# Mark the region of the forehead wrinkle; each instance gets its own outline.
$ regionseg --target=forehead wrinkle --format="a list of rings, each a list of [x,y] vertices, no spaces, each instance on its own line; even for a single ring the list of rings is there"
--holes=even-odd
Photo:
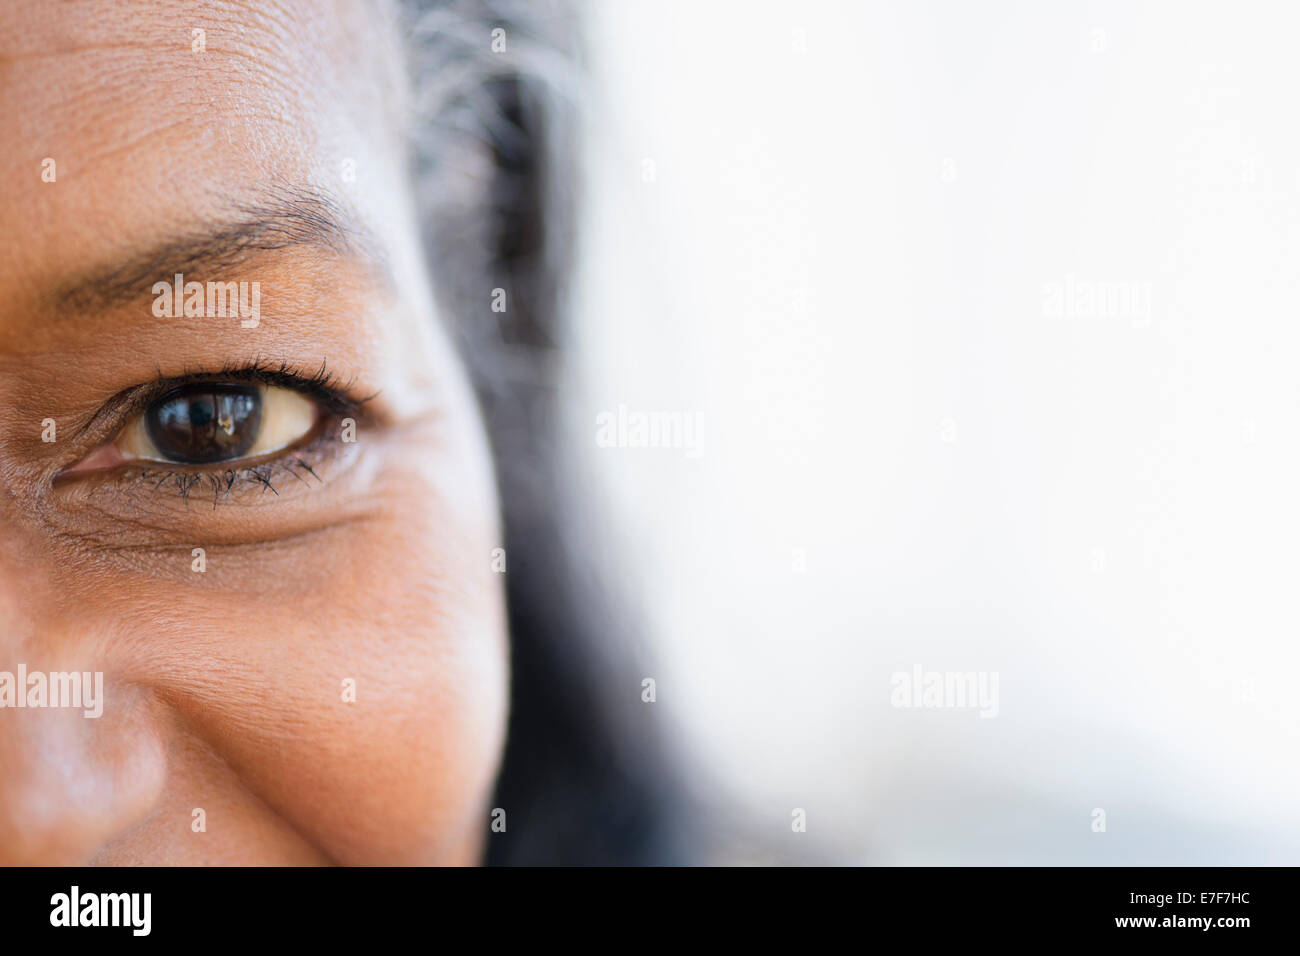
[[[233,215],[130,255],[109,266],[59,284],[53,295],[54,310],[60,314],[90,310],[102,311],[148,295],[154,282],[171,280],[173,276],[201,270],[209,280],[242,267],[263,253],[300,247],[327,251],[341,258],[356,259],[375,269],[387,287],[393,285],[387,259],[379,241],[327,193],[307,187],[283,185],[271,188],[256,200],[233,203]]]

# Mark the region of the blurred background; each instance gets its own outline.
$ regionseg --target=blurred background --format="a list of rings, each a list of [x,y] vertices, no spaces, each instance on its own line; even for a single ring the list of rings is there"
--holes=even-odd
[[[1300,140],[1290,101],[1300,81],[1293,6],[1274,5],[799,2],[622,0],[586,6],[591,65],[578,315],[582,329],[570,429],[624,528],[621,575],[638,581],[659,659],[656,698],[714,800],[754,820],[777,844],[812,841],[844,863],[1295,864],[1300,858],[1297,552]],[[891,707],[891,675],[915,669],[997,674],[998,712]],[[597,423],[622,414],[678,413],[699,429],[668,449],[600,442]],[[807,834],[791,832],[792,809],[806,810]]]

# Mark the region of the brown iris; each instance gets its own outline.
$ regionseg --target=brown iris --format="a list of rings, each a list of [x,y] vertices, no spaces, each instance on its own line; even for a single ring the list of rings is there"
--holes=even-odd
[[[156,400],[145,413],[145,423],[148,434],[158,452],[168,460],[186,464],[205,464],[238,458],[246,454],[258,439],[262,422],[262,403],[257,387],[235,384],[196,383],[174,389]]]

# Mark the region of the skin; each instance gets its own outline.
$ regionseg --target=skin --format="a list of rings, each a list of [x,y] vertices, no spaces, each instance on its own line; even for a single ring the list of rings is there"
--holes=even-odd
[[[0,864],[468,864],[478,861],[489,826],[489,797],[502,750],[508,683],[503,597],[489,557],[499,542],[495,493],[482,426],[436,311],[421,258],[393,104],[391,36],[366,3],[298,4],[60,3],[12,0],[0,5],[0,171],[6,203],[0,222],[0,670],[103,672],[103,717],[68,708],[0,708]],[[311,471],[277,470],[271,484],[242,478],[221,496],[202,483],[187,497],[172,478],[156,485],[118,464],[55,479],[112,442],[123,426],[113,397],[162,377],[208,373],[255,361],[329,373],[361,399],[354,442],[341,441],[341,423],[329,420]],[[234,317],[155,317],[150,286],[180,270],[191,280],[260,281],[262,316],[254,329]],[[227,251],[221,245],[268,209],[273,248]],[[336,220],[319,235],[273,217],[305,208]],[[151,255],[184,247],[200,253],[180,262]],[[55,159],[55,182],[42,181],[43,159]],[[206,51],[193,51],[193,28],[204,28]],[[56,422],[56,441],[41,440],[46,420]],[[206,569],[196,572],[193,548],[204,548]],[[355,702],[345,701],[344,681],[355,681]]]

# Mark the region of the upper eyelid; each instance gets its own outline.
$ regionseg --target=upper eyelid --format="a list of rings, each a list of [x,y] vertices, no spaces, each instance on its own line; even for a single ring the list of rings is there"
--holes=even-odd
[[[218,372],[198,371],[160,378],[127,390],[119,396],[122,400],[114,413],[120,428],[134,415],[143,413],[151,403],[176,388],[206,382],[231,382],[260,384],[290,389],[316,401],[327,414],[356,417],[363,424],[367,416],[364,406],[379,394],[354,397],[349,392],[353,384],[334,377],[323,363],[315,373],[306,373],[286,363],[273,365],[254,364],[244,365],[228,365]]]
[[[141,405],[145,405],[171,389],[199,382],[247,382],[288,388],[316,399],[330,411],[345,412],[358,412],[379,393],[356,397],[351,393],[356,380],[342,380],[329,371],[324,360],[317,370],[310,372],[285,362],[270,365],[256,358],[251,364],[228,365],[215,372],[202,371],[186,372],[178,376],[161,377],[142,387]]]

